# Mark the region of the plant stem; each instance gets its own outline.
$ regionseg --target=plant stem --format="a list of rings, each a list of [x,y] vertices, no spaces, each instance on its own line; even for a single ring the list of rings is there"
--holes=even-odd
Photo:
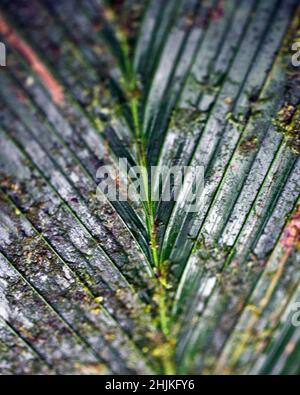
[[[127,77],[124,78],[125,84],[124,88],[128,94],[129,91],[129,108],[131,113],[133,128],[133,133],[136,143],[137,159],[138,165],[142,167],[142,180],[144,192],[143,198],[146,197],[146,202],[143,201],[143,206],[145,211],[147,230],[149,237],[149,246],[151,254],[153,266],[158,270],[158,275],[159,277],[164,270],[163,263],[160,259],[159,254],[159,250],[157,242],[157,234],[155,220],[155,212],[149,188],[148,163],[146,153],[146,143],[144,134],[140,123],[139,110],[139,99],[135,94],[138,90],[136,79],[132,68],[127,61]],[[159,319],[159,326],[167,342],[169,341],[170,337],[169,317],[168,316],[166,300],[167,296],[167,288],[165,283],[161,282],[161,278],[157,278],[158,313]],[[176,370],[173,363],[172,352],[169,351],[161,357],[162,364],[165,374],[174,374]],[[126,51],[125,58],[127,57],[128,51]]]
[[[138,113],[138,101],[136,98],[132,98],[130,102],[130,107],[133,120],[134,129],[134,133],[137,143],[137,151],[138,163],[143,169],[142,176],[144,192],[147,200],[145,205],[146,217],[148,232],[150,239],[150,248],[154,266],[158,268],[160,267],[159,254],[157,244],[157,239],[155,222],[155,218],[153,210],[153,206],[151,198],[151,191],[149,191],[149,180],[147,172],[148,170],[147,160],[145,150],[145,142],[141,130]]]
[[[166,357],[162,359],[164,372],[167,375],[172,375],[176,374],[176,370],[173,362],[170,357]]]
[[[168,337],[170,333],[169,329],[167,313],[166,304],[166,291],[165,287],[161,286],[162,289],[161,292],[159,300],[159,308],[160,320],[161,328],[165,336]]]

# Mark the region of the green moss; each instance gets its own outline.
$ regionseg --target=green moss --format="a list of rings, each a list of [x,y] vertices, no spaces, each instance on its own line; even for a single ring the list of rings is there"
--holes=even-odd
[[[228,123],[235,127],[237,130],[241,132],[243,130],[244,124],[244,118],[241,114],[239,117],[237,117],[231,112],[228,112],[226,116],[226,121],[227,119]]]
[[[292,149],[292,151],[298,155],[300,154],[300,108],[289,104],[285,104],[278,113],[274,123],[277,127],[280,132],[283,133],[287,141],[288,146]]]
[[[178,109],[173,112],[170,122],[169,127],[175,129],[183,130],[187,132],[192,132],[194,127],[198,125],[199,125],[206,120],[206,114],[196,109]]]
[[[242,141],[239,146],[239,151],[245,154],[249,153],[257,148],[258,142],[258,140],[256,136],[252,136],[242,140]]]

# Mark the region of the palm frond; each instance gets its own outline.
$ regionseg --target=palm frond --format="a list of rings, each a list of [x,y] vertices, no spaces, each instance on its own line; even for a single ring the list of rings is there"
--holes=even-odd
[[[299,38],[299,0],[222,0],[76,1],[2,0],[0,11],[0,40],[6,45],[8,65],[0,70],[0,327],[1,373],[152,374],[156,373],[299,374],[300,333],[292,318],[294,306],[300,302],[299,239],[300,235],[299,212],[300,172],[299,149],[299,70],[291,64],[291,44]],[[195,210],[189,211],[191,186],[180,188],[178,200],[154,201],[149,188],[166,189],[169,182],[157,173],[151,181],[149,175],[152,166],[170,167],[175,166],[204,169],[204,186]],[[148,170],[141,178],[147,198],[111,201],[98,188],[97,169],[102,166],[118,167],[120,158],[126,158],[131,174],[126,180],[133,187],[138,165]]]

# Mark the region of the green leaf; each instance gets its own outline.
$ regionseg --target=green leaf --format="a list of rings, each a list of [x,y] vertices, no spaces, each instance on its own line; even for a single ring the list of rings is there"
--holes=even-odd
[[[299,240],[300,236],[299,207],[300,178],[299,143],[300,95],[298,70],[291,65],[291,44],[299,39],[299,0],[200,1],[194,0],[42,1],[2,0],[0,11],[0,39],[6,45],[8,65],[0,70],[0,373],[93,374],[299,374],[300,332],[292,318],[295,305],[300,302]],[[191,185],[183,184],[177,199],[154,201],[150,188],[167,189],[169,179],[156,173],[150,180],[151,165],[168,168],[178,166],[204,170],[204,183],[193,211],[189,210]],[[140,180],[147,198],[111,201],[98,188],[97,170],[102,166],[118,167],[120,158],[126,159],[130,173],[126,180],[137,197],[138,165],[147,169]],[[171,194],[175,193],[175,185],[171,183]]]

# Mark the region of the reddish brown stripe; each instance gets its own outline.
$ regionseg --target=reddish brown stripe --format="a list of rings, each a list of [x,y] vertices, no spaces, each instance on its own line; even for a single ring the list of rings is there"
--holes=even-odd
[[[284,232],[284,234],[283,238],[281,242],[286,251],[292,252],[290,251],[299,243],[300,239],[300,205],[299,205],[296,210],[291,219]]]
[[[23,56],[31,66],[36,73],[42,81],[45,86],[48,90],[53,100],[57,104],[62,104],[64,99],[63,90],[59,83],[57,82],[43,63],[35,53],[31,47],[23,40],[13,28],[4,18],[0,12],[0,33],[4,36],[5,40]]]

